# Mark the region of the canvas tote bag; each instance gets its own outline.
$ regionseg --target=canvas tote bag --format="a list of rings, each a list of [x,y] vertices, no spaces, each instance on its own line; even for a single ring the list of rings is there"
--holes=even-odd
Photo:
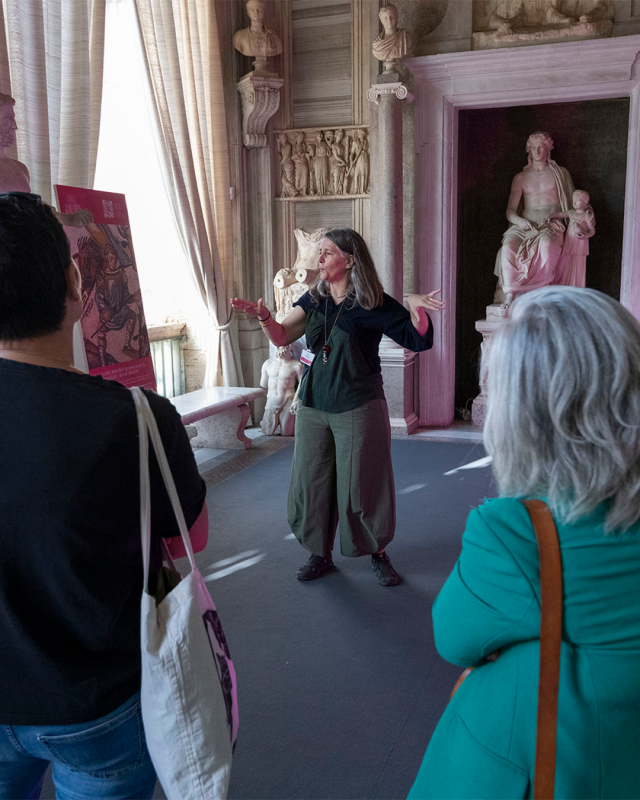
[[[186,524],[154,415],[143,392],[136,387],[131,389],[135,403],[138,423],[140,453],[141,529],[144,584],[141,605],[141,636],[142,670],[141,695],[142,715],[147,745],[160,782],[169,800],[222,800],[226,797],[238,726],[236,678],[229,651],[216,609],[203,578],[196,565]],[[176,517],[187,554],[191,570],[156,606],[156,599],[149,591],[151,532],[149,462],[149,438],[152,443]]]

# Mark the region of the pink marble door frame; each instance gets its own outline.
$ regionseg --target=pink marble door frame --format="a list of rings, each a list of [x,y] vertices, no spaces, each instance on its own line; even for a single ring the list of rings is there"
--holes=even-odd
[[[416,222],[415,251],[417,291],[424,292],[440,287],[448,308],[442,315],[434,315],[435,341],[433,350],[420,356],[419,379],[420,426],[447,426],[454,420],[456,289],[458,112],[462,109],[517,106],[630,96],[630,105],[621,283],[621,301],[640,320],[640,35],[605,39],[485,51],[466,52],[414,58],[405,62],[415,77]]]

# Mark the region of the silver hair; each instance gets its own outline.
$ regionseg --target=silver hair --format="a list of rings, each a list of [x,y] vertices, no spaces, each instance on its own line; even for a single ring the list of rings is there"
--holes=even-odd
[[[494,337],[487,356],[482,362],[482,378],[487,381],[487,414],[484,432],[485,446],[493,458],[493,470],[502,496],[543,496],[559,522],[572,523],[606,501],[606,531],[626,530],[640,519],[640,323],[614,299],[595,290],[553,286],[523,294],[511,307],[509,322]]]

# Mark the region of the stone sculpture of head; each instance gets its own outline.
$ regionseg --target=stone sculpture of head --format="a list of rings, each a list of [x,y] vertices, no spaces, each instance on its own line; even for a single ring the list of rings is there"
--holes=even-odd
[[[283,346],[275,348],[275,356],[280,359],[286,359],[287,357],[291,357],[290,348],[289,344],[288,346]]]
[[[589,193],[584,190],[576,190],[573,194],[572,201],[573,199],[573,207],[576,209],[584,209],[589,204],[590,198]]]
[[[553,139],[549,133],[542,131],[538,131],[531,134],[528,138],[526,145],[526,151],[529,157],[529,163],[533,160],[539,160],[534,157],[535,153],[538,149],[546,151],[546,155],[542,157],[547,161],[551,151],[554,147]]]
[[[379,18],[384,28],[386,34],[391,34],[396,32],[398,21],[398,11],[395,5],[391,4],[386,4],[380,8],[379,14]]]
[[[14,109],[15,101],[10,95],[0,93],[0,147],[7,148],[12,147],[15,142],[15,132],[17,128]]]
[[[251,19],[252,27],[261,29],[263,26],[265,8],[265,4],[264,0],[248,0],[246,7],[247,13],[250,19]]]

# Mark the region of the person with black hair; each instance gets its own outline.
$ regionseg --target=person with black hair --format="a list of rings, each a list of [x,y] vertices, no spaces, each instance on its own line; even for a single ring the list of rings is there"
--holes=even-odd
[[[23,798],[35,792],[50,762],[58,796],[102,798],[151,798],[157,778],[145,743],[140,710],[140,606],[143,572],[141,552],[139,474],[136,412],[131,394],[123,385],[82,373],[73,367],[72,329],[83,309],[80,272],[71,258],[68,239],[52,211],[35,194],[0,194],[0,553],[0,795],[0,800]],[[148,391],[146,395],[154,411],[188,524],[201,550],[208,530],[204,483],[199,475],[184,427],[170,402]],[[156,461],[151,457],[152,527],[152,569],[157,572],[161,563],[161,538],[179,535]]]
[[[385,401],[378,349],[383,333],[405,348],[418,352],[432,347],[433,328],[426,311],[444,309],[444,303],[435,297],[439,290],[423,295],[409,295],[408,310],[384,292],[367,245],[358,233],[349,229],[333,229],[320,242],[318,283],[300,298],[281,324],[275,321],[261,299],[256,303],[236,298],[232,300],[233,306],[257,317],[269,340],[277,346],[286,346],[305,334],[307,345],[301,359],[307,367],[300,383],[294,456],[288,502],[288,522],[297,539],[312,554],[296,575],[302,581],[319,578],[333,567],[332,550],[339,521],[341,554],[350,557],[370,555],[380,585],[395,586],[400,580],[385,550],[395,534],[395,492],[391,461],[389,412]]]

